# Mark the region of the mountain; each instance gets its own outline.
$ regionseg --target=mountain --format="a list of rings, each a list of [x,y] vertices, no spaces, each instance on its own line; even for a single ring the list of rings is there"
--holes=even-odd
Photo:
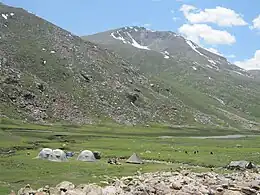
[[[132,64],[117,54],[72,34],[22,9],[7,6],[0,3],[0,36],[1,40],[0,47],[0,64],[1,68],[0,91],[0,116],[15,119],[19,119],[31,121],[48,122],[93,123],[104,121],[112,121],[126,124],[149,123],[154,122],[158,123],[179,124],[185,124],[189,117],[192,116],[190,109],[184,110],[185,106],[178,100],[166,96],[166,93],[160,93],[150,85],[160,86],[160,83],[149,79],[134,68]]]
[[[220,123],[233,126],[240,128],[254,128],[259,129],[260,115],[260,82],[248,71],[242,69],[230,63],[222,56],[209,51],[173,32],[167,31],[154,31],[141,27],[134,26],[132,27],[125,27],[96,34],[82,37],[83,39],[97,43],[99,45],[117,53],[133,64],[140,72],[145,74],[150,79],[154,79],[160,82],[166,83],[169,87],[170,93],[182,101],[184,105],[196,110],[195,119],[205,124]]]
[[[138,124],[161,123],[171,125],[199,126],[204,125],[216,127],[229,127],[259,130],[259,81],[249,73],[231,64],[224,58],[208,51],[172,32],[154,32],[144,28],[136,27],[123,28],[86,37],[83,39],[33,14],[29,13],[25,10],[0,4],[0,68],[0,117],[38,122],[61,122],[86,124],[104,122],[108,121],[131,125]]]
[[[248,72],[256,79],[260,79],[260,70],[249,70]]]

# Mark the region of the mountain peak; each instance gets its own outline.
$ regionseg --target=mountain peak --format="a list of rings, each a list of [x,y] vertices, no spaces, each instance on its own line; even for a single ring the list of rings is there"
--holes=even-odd
[[[227,59],[220,55],[203,48],[194,42],[183,37],[182,36],[170,31],[156,31],[148,29],[144,27],[134,26],[127,26],[121,28],[110,31],[110,37],[115,40],[121,42],[121,43],[130,45],[139,49],[155,51],[163,54],[166,59],[168,59],[172,56],[177,56],[184,55],[194,61],[197,59],[204,59],[205,63],[209,63],[215,65],[218,63],[224,62],[227,63]]]
[[[212,120],[213,115],[219,116],[220,112],[228,118],[232,120],[239,120],[247,122],[243,119],[236,113],[245,113],[245,116],[252,111],[252,116],[257,117],[257,112],[255,112],[255,107],[260,108],[255,105],[259,98],[255,98],[259,92],[255,90],[257,79],[253,80],[252,76],[247,72],[240,68],[228,62],[227,59],[202,47],[194,42],[183,37],[173,32],[167,31],[155,31],[142,27],[133,26],[131,27],[125,27],[84,37],[87,40],[98,43],[118,53],[132,63],[138,69],[149,77],[160,79],[175,87],[170,94],[180,95],[185,104],[195,106],[195,110],[201,109],[197,107],[203,107],[203,111],[196,112],[194,120],[203,122]],[[250,107],[242,105],[243,98],[254,99],[252,103]],[[244,95],[248,93],[248,89],[254,95],[249,97]],[[207,105],[204,110],[205,103]],[[237,93],[241,94],[238,97]]]

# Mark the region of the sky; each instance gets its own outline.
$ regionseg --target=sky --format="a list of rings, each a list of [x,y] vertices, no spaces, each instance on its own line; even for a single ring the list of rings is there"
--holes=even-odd
[[[0,0],[2,3],[17,7],[21,7],[79,36],[92,34],[125,26],[143,26],[153,30],[163,30],[176,32],[193,41],[199,45],[213,52],[223,55],[231,62],[245,69],[260,69],[260,0]]]

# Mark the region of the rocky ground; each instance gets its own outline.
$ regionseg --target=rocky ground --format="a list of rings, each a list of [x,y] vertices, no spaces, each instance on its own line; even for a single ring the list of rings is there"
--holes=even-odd
[[[78,187],[67,181],[62,182],[55,187],[46,186],[37,190],[33,190],[30,185],[28,185],[18,191],[18,195],[28,195],[30,194],[43,195],[110,195],[186,195],[190,194],[197,195],[246,195],[260,195],[260,175],[258,171],[241,171],[228,174],[218,174],[213,172],[201,173],[195,173],[188,171],[182,171],[180,172],[166,172],[146,173],[144,174],[138,173],[134,176],[124,177],[120,179],[116,178],[111,179],[108,185],[104,187],[101,187],[95,184],[78,185]],[[13,191],[11,194],[15,194]]]

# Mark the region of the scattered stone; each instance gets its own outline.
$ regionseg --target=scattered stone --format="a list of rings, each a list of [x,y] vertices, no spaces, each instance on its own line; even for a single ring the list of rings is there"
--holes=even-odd
[[[139,96],[138,94],[134,94],[128,93],[127,96],[133,104],[134,103],[137,101],[137,100]]]
[[[229,185],[227,184],[222,184],[222,186],[224,189],[228,189]]]
[[[242,192],[248,195],[257,195],[257,190],[249,188],[250,187],[245,187],[241,189]]]
[[[61,191],[65,192],[69,190],[73,190],[75,187],[76,186],[72,183],[67,181],[63,181],[63,182],[57,185],[56,188]]]
[[[260,181],[253,181],[250,186],[252,189],[259,190],[260,192]]]
[[[135,88],[134,91],[139,92],[141,92],[141,90],[137,88]]]
[[[44,194],[59,195],[116,195],[129,195],[133,194],[138,195],[168,195],[172,194],[181,195],[197,194],[218,195],[258,195],[259,189],[259,174],[252,171],[238,172],[223,175],[212,172],[202,173],[194,173],[186,170],[182,170],[179,172],[166,172],[144,173],[139,172],[133,176],[124,177],[120,179],[103,176],[101,178],[111,180],[107,183],[102,182],[102,184],[108,185],[103,188],[95,184],[79,185],[76,188],[74,184],[67,181],[65,181],[59,184],[54,188],[50,188],[49,186],[39,189],[38,192],[43,192]],[[19,191],[21,195],[26,189],[33,192],[28,184],[27,186]]]
[[[177,183],[172,183],[172,184],[171,188],[175,190],[179,190],[183,187],[182,186],[181,184],[176,182]]]
[[[16,193],[12,190],[9,195],[16,195]]]
[[[80,73],[83,78],[84,78],[86,82],[90,82],[91,80],[90,76],[89,76],[84,73]]]
[[[224,192],[223,195],[241,195],[243,194],[237,191],[234,191],[228,190]]]
[[[217,190],[217,192],[221,192],[225,190],[221,187],[219,187],[215,190]]]
[[[17,195],[26,195],[35,194],[36,193],[35,189],[34,191],[28,183],[24,188],[22,188],[18,191]]]

